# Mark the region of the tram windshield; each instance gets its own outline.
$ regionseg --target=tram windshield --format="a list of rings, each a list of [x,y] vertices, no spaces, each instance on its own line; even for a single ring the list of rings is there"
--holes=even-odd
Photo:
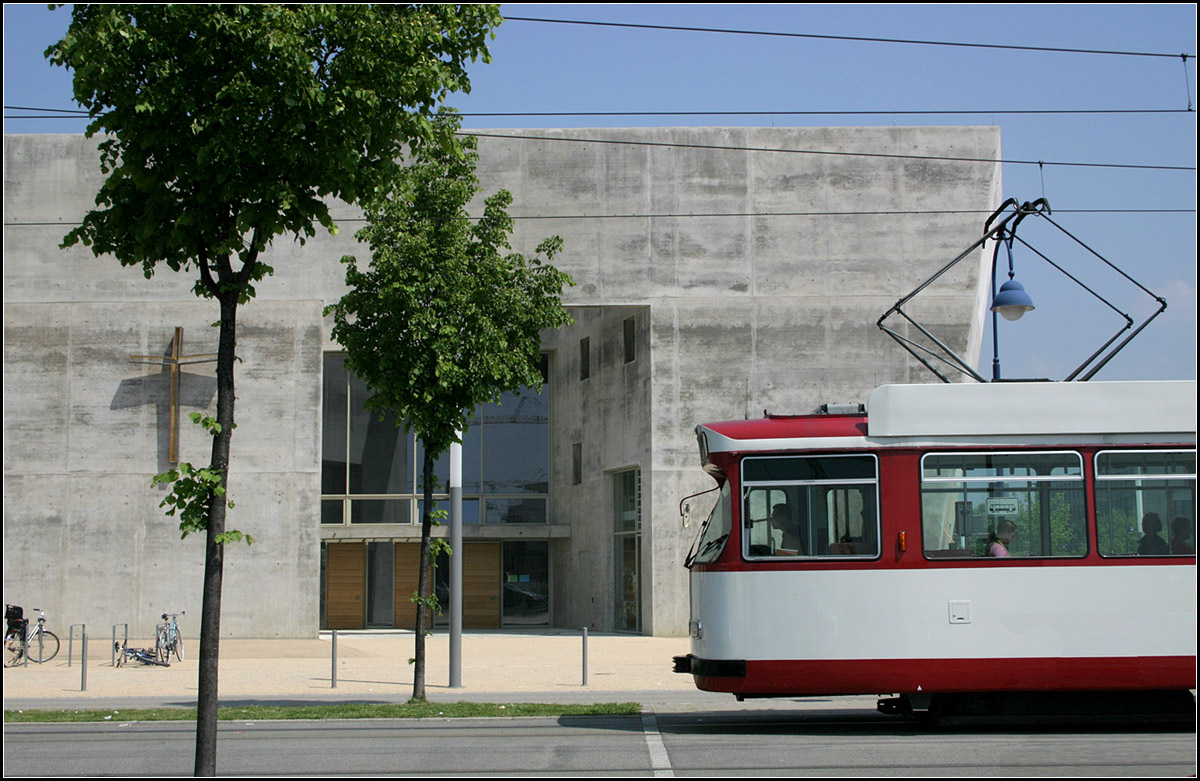
[[[879,529],[877,491],[877,464],[874,455],[789,456],[745,458],[742,465],[742,484],[743,550],[746,558],[876,557],[879,553]]]
[[[731,491],[729,482],[725,481],[721,488],[716,504],[703,526],[690,554],[684,565],[689,567],[697,563],[702,564],[712,562],[720,556],[732,531],[732,514]]]

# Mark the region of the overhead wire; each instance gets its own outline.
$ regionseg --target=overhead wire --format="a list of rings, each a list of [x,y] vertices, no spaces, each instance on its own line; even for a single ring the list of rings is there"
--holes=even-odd
[[[591,220],[664,219],[763,218],[878,217],[886,217],[989,214],[994,212],[986,209],[897,209],[892,210],[788,212],[683,212],[643,213],[524,215],[508,215],[514,221]],[[1124,214],[1196,214],[1196,209],[1118,209],[1056,209],[1055,214],[1074,214],[1078,215],[1097,214],[1117,215]],[[4,227],[30,227],[63,226],[69,224],[60,222],[17,221],[3,223]],[[332,218],[339,223],[366,223],[366,216],[340,217]],[[477,217],[468,217],[472,221],[481,219]]]
[[[1152,108],[1128,109],[983,109],[949,110],[944,109],[870,110],[701,110],[675,111],[662,110],[644,111],[528,111],[460,112],[459,116],[466,118],[521,117],[643,117],[666,116],[935,116],[994,115],[1064,115],[1181,114],[1196,113],[1191,107],[1187,109]],[[6,115],[4,119],[87,119],[89,114],[83,110],[57,109],[40,107],[4,106],[4,111],[33,111],[56,112],[50,115]]]
[[[766,147],[751,147],[660,141],[644,141],[613,139],[585,139],[469,130],[463,130],[459,135],[470,135],[479,138],[494,138],[601,144],[625,146],[662,147],[751,152],[760,152],[915,160],[974,163],[1026,165],[1053,165],[1060,166],[1150,170],[1195,171],[1196,166],[1181,166],[1029,160],[925,155],[909,155],[896,153],[793,149]]]
[[[1186,71],[1187,60],[1195,55],[1166,53],[999,44],[857,36],[840,36],[824,34],[591,21],[509,16],[508,21],[710,33],[884,43],[1052,52],[1059,53],[1148,57],[1181,57]],[[1193,113],[1189,91],[1187,109],[1072,109],[1049,110],[828,111],[608,112],[495,112],[463,113],[463,117],[652,116],[793,116],[979,115],[1018,114],[1026,115]],[[1194,171],[1196,166],[1177,166],[1032,160],[1014,160],[897,154],[763,148],[603,139],[587,139],[503,134],[468,131],[462,134],[483,137],[638,146],[666,147],[906,159],[954,162],[1036,165],[1043,171],[1046,165],[1074,167],[1177,171]],[[82,118],[88,113],[80,110],[6,106],[5,110],[54,112],[49,116],[5,116],[6,119]]]
[[[657,30],[780,37],[863,42],[958,47],[1062,53],[1143,57],[1194,58],[1195,55],[1172,53],[1032,46],[1026,45],[998,44],[857,36],[845,36],[807,33],[695,27],[672,25],[657,25],[630,23],[551,19],[510,16],[504,16],[505,21],[512,21]]]
[[[760,147],[746,147],[706,144],[694,144],[664,141],[660,142],[631,140],[571,138],[522,134],[508,134],[476,130],[463,130],[459,135],[469,135],[481,138],[500,138],[560,142],[652,147],[666,147],[751,152],[761,152],[897,159],[974,163],[996,163],[1000,164],[1099,168],[1140,170],[1195,171],[1196,166],[1184,166],[1133,164],[981,158],[841,151]],[[776,112],[781,113],[841,113],[837,112]],[[884,112],[861,112],[864,113],[894,114],[907,112]],[[646,112],[646,115],[657,115],[661,112]],[[13,110],[19,110],[23,107],[4,107]],[[959,112],[964,113],[996,113],[992,112]],[[739,114],[743,112],[726,112],[730,114]],[[567,112],[571,115],[581,115],[574,112]],[[63,112],[69,110],[48,109]],[[614,112],[608,116],[619,115]]]

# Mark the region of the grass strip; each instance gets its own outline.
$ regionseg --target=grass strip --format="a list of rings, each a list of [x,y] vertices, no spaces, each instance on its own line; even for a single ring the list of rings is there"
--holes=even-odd
[[[542,717],[636,715],[642,711],[639,703],[561,704],[537,703],[485,703],[463,702],[446,703],[412,701],[402,704],[371,704],[359,703],[275,706],[269,705],[219,707],[217,719],[227,721],[415,718],[466,718],[536,716]],[[4,710],[4,723],[117,721],[121,722],[178,721],[195,721],[196,708],[149,708],[112,710],[60,709],[37,710]]]

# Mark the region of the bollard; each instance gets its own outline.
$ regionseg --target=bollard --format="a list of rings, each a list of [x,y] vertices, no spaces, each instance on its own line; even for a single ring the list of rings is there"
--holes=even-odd
[[[331,683],[331,688],[337,688],[337,629],[332,629],[332,654]]]
[[[87,691],[87,634],[83,631],[81,638],[81,691]]]
[[[582,630],[582,686],[587,686],[587,672],[588,664],[587,643],[588,631],[586,625]]]

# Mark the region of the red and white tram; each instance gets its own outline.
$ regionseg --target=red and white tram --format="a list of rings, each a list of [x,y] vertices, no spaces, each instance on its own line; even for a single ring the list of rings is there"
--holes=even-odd
[[[676,672],[691,673],[700,689],[754,697],[897,693],[902,710],[984,693],[1188,691],[1196,683],[1196,384],[1192,382],[1014,383],[884,386],[872,393],[865,410],[830,408],[823,414],[706,424],[697,428],[703,466],[720,484],[719,497],[688,558],[691,582],[691,654],[675,658]]]

